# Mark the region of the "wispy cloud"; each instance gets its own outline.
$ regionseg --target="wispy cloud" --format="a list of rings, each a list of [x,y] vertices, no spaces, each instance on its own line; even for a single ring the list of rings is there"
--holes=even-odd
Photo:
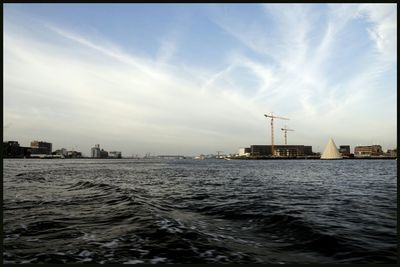
[[[366,15],[368,19],[372,25],[368,29],[371,38],[375,41],[378,51],[384,55],[386,60],[395,61],[397,57],[397,5],[391,4],[365,4],[360,6],[360,12]]]
[[[394,55],[392,46],[395,42],[396,34],[392,34],[390,39],[388,32],[396,28],[396,12],[392,5],[385,6],[375,11],[373,6],[357,5],[331,5],[324,11],[326,15],[321,19],[316,11],[317,6],[309,5],[264,5],[268,18],[273,18],[269,25],[265,25],[257,31],[243,31],[245,22],[238,19],[233,23],[221,14],[215,12],[213,18],[217,25],[236,38],[254,52],[265,56],[264,68],[272,71],[268,76],[273,76],[276,82],[271,85],[266,84],[257,94],[266,104],[266,109],[273,110],[280,110],[300,121],[311,121],[302,129],[317,127],[322,129],[321,133],[332,131],[337,132],[341,136],[349,135],[354,140],[357,136],[361,136],[366,127],[354,129],[349,133],[350,124],[342,121],[364,120],[359,118],[375,117],[368,109],[371,102],[370,96],[381,89],[375,85],[388,69],[387,65],[381,63],[382,57],[371,56],[372,51],[365,50],[364,54],[355,55],[346,62],[347,66],[356,65],[356,69],[349,69],[345,76],[332,81],[332,68],[341,68],[337,61],[338,55],[347,54],[352,55],[352,46],[344,46],[349,27],[361,17],[362,12],[366,12],[372,25],[364,27],[364,34],[379,31],[388,38],[385,48],[380,40],[375,40],[378,47],[385,58],[389,54]],[[357,112],[364,110],[362,115],[351,113],[355,106],[359,108]],[[363,61],[369,62],[362,66],[353,63]],[[279,97],[273,98],[275,90],[279,90]],[[275,29],[272,33],[268,28]],[[298,110],[299,105],[303,108]]]
[[[379,9],[366,5],[262,5],[260,17],[254,18],[257,23],[216,10],[208,15],[216,26],[246,48],[240,49],[227,45],[224,64],[201,69],[194,61],[188,66],[176,61],[186,43],[183,27],[172,28],[158,39],[159,45],[152,57],[144,57],[125,50],[111,40],[95,38],[45,20],[34,26],[52,37],[28,36],[18,31],[11,31],[8,24],[4,32],[4,120],[6,124],[12,122],[14,127],[5,133],[5,138],[18,138],[25,143],[37,138],[47,139],[61,146],[68,146],[68,140],[73,140],[86,152],[93,143],[112,144],[112,149],[121,149],[125,154],[150,152],[157,153],[210,153],[217,150],[235,152],[238,147],[259,143],[265,143],[269,134],[269,125],[263,114],[271,111],[291,118],[290,127],[296,129],[289,142],[314,145],[322,148],[328,137],[335,136],[343,138],[336,143],[366,142],[370,139],[364,132],[372,132],[377,128],[384,129],[388,146],[393,146],[396,140],[389,125],[397,125],[392,107],[396,104],[383,99],[387,95],[395,95],[395,77],[387,74],[394,69],[396,36],[391,36],[393,29],[397,29],[395,8],[389,6]],[[384,92],[379,91],[388,75],[392,82]],[[371,111],[371,103],[378,103],[379,112]],[[348,40],[357,30],[357,38]],[[382,120],[382,116],[394,118]],[[375,124],[367,124],[372,119]]]
[[[91,135],[93,142],[106,142],[117,138],[125,141],[117,142],[119,149],[135,150],[136,145],[142,153],[146,149],[142,144],[150,144],[155,140],[162,143],[157,147],[150,145],[148,149],[157,152],[178,150],[189,153],[196,142],[201,142],[197,149],[211,150],[216,146],[233,146],[231,138],[223,138],[227,130],[231,134],[236,135],[241,132],[238,125],[232,127],[232,123],[244,115],[233,99],[219,91],[201,92],[188,76],[171,76],[169,69],[159,69],[157,61],[143,60],[92,42],[76,33],[72,33],[53,26],[47,26],[62,37],[82,46],[73,48],[82,50],[73,57],[63,52],[71,50],[70,46],[52,46],[37,40],[31,40],[5,32],[5,50],[7,55],[5,59],[5,80],[6,86],[5,99],[5,122],[16,118],[22,129],[29,130],[33,125],[27,121],[36,121],[43,128],[59,128],[57,135],[43,137],[63,143],[70,138],[66,137],[65,130],[76,139],[83,131],[87,142]],[[26,106],[25,111],[16,110],[12,101],[13,97],[18,97],[19,106]],[[104,57],[101,65],[92,55],[93,51]],[[65,118],[54,123],[57,118]],[[75,129],[75,134],[67,129]],[[123,146],[128,141],[131,145]],[[89,150],[88,143],[85,148]],[[44,105],[38,104],[45,101]]]

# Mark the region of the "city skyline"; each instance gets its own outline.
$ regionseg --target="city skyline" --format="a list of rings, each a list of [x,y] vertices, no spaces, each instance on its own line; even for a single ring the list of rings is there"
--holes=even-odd
[[[385,151],[397,147],[397,79],[397,4],[283,4],[220,5],[212,4],[116,4],[4,4],[4,63],[3,140],[17,140],[23,145],[35,140],[49,141],[58,148],[77,147],[86,155],[94,144],[103,144],[126,155],[150,153],[196,155],[220,150],[226,153],[236,153],[239,148],[255,144],[270,144],[270,121],[262,115],[273,111],[278,116],[289,117],[289,121],[275,121],[275,144],[284,144],[281,128],[285,125],[296,131],[288,133],[288,144],[311,145],[314,152],[321,152],[331,136],[338,145],[363,145],[380,144]]]

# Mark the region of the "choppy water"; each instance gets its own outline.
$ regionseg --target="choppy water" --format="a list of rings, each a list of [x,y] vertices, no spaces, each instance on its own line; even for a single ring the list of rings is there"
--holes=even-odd
[[[3,219],[3,263],[229,263],[395,263],[397,259],[397,201],[396,160],[356,160],[330,161],[308,160],[269,161],[179,160],[40,160],[4,159],[3,164]]]

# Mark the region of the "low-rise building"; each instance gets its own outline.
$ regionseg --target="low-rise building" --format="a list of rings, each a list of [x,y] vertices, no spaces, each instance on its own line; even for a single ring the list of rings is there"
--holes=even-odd
[[[122,158],[121,153],[122,152],[116,151],[110,151],[108,155],[110,158]]]
[[[298,150],[295,148],[278,148],[274,150],[276,151],[275,152],[276,156],[285,157],[296,157],[298,154]]]
[[[102,149],[101,148],[100,154],[100,158],[108,158],[108,152]]]
[[[396,157],[397,159],[397,149],[388,149],[387,151],[387,155],[390,157]]]
[[[77,151],[67,151],[67,153],[66,157],[71,158],[80,158],[82,157],[82,153]]]
[[[251,145],[250,148],[250,152],[251,156],[270,156],[271,154],[271,146],[269,145]]]
[[[312,148],[312,146],[296,145],[274,145],[275,152],[275,156],[288,157],[306,156],[310,156],[313,155]],[[271,156],[272,154],[272,146],[270,145],[251,145],[250,148],[250,152],[251,156]]]
[[[3,142],[3,157],[8,158],[20,158],[24,156],[23,153],[23,151],[20,146],[18,142],[19,141],[6,141],[8,142]]]
[[[58,149],[51,154],[55,155],[59,155],[65,157],[66,157],[68,152],[67,149],[63,148],[59,149]]]
[[[345,157],[349,157],[350,155],[350,146],[348,145],[340,145],[339,147],[339,151],[341,154],[341,155]]]
[[[31,142],[31,154],[40,154],[51,155],[52,153],[52,143],[45,142],[43,141],[38,141],[36,140]]]
[[[18,141],[5,141],[7,142],[3,142],[3,158],[29,158],[31,154],[31,148],[29,147],[21,147]]]
[[[203,160],[205,159],[205,155],[201,154],[199,156],[195,156],[194,159]]]
[[[381,146],[379,145],[373,145],[369,146],[356,146],[354,149],[354,155],[357,156],[378,156],[383,155],[383,151]]]
[[[240,148],[239,151],[239,156],[248,156],[246,157],[250,156],[251,150],[250,148]]]

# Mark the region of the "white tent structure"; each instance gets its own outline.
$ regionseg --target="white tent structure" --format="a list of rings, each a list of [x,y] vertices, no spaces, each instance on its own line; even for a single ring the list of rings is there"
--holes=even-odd
[[[342,159],[342,157],[335,144],[332,138],[330,138],[327,145],[326,146],[324,151],[320,158],[323,159]]]

